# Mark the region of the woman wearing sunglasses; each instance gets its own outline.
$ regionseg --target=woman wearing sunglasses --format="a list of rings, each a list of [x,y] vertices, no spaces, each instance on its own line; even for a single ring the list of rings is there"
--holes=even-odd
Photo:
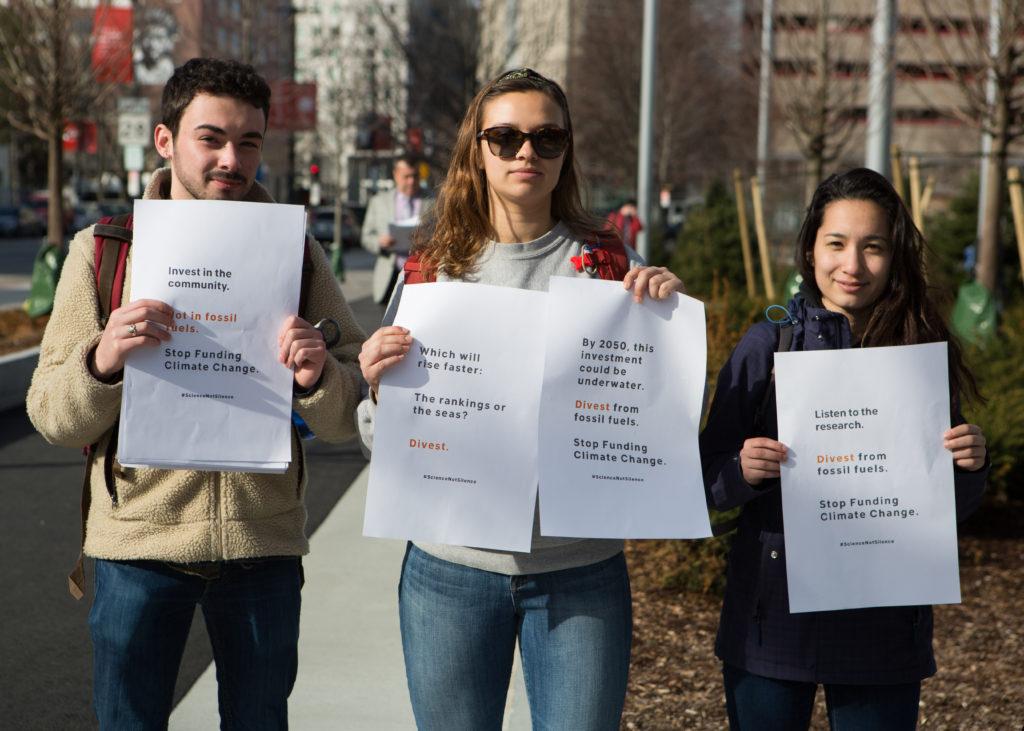
[[[632,625],[630,590],[621,541],[541,538],[536,518],[531,552],[515,553],[452,546],[409,544],[399,586],[400,620],[408,683],[416,722],[421,730],[482,731],[501,728],[517,639],[534,728],[579,730],[618,729],[625,695]],[[501,75],[478,92],[461,124],[448,173],[433,210],[429,239],[418,248],[422,266],[440,281],[462,281],[546,291],[550,275],[592,276],[576,269],[586,242],[594,243],[605,224],[587,213],[580,200],[568,103],[559,85],[531,70],[523,69]],[[382,372],[407,355],[413,338],[407,329],[386,325],[373,334],[364,345],[359,359],[372,396],[360,406],[360,427],[367,444],[371,443],[375,396]],[[678,278],[663,268],[644,267],[631,252],[632,266],[622,285],[639,301],[645,296],[662,299],[683,288]],[[386,324],[401,295],[401,285],[394,294]]]

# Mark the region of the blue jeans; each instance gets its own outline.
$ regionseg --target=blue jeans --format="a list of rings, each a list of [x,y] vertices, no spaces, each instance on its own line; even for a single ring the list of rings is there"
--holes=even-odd
[[[434,557],[409,544],[404,562],[399,590],[400,621],[407,676],[413,710],[419,731],[500,731],[518,637],[524,677],[534,731],[591,731],[619,729],[627,682],[632,630],[631,597],[624,556],[620,554],[593,565],[532,575],[510,576],[467,567]]]
[[[218,698],[222,729],[287,729],[287,699],[296,678],[302,569],[299,557],[182,566],[204,572],[204,576],[189,574],[158,561],[95,561],[95,599],[88,619],[94,648],[94,705],[101,729],[166,729],[180,662],[196,605],[201,605],[213,651],[218,683]]]
[[[810,725],[817,688],[817,683],[780,680],[756,675],[726,664],[723,671],[729,723],[731,731],[806,731]],[[824,689],[830,727],[834,731],[912,731],[916,728],[921,685],[920,681],[911,683],[887,685],[861,685],[825,684]]]

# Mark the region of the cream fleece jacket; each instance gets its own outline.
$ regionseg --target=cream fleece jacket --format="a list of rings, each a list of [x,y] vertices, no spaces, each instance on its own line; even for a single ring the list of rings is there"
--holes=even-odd
[[[79,232],[72,241],[56,293],[53,312],[43,338],[39,360],[27,397],[28,414],[38,431],[52,444],[76,447],[98,442],[96,459],[90,474],[91,502],[87,523],[85,554],[112,560],[151,559],[181,563],[306,554],[308,550],[305,526],[303,448],[300,440],[292,436],[292,461],[285,474],[271,474],[123,468],[112,455],[113,496],[104,479],[104,457],[120,412],[122,383],[102,383],[92,375],[85,361],[103,332],[94,275],[94,240],[91,227]],[[340,443],[354,435],[353,415],[360,398],[360,377],[357,358],[364,336],[346,303],[320,246],[309,246],[314,270],[309,283],[306,319],[313,322],[329,316],[340,324],[341,339],[330,351],[319,387],[307,395],[294,397],[293,406],[321,440]],[[148,199],[168,198],[170,169],[157,170],[143,196]],[[272,203],[272,197],[257,183],[245,200]],[[129,302],[131,263],[130,254],[121,304]]]

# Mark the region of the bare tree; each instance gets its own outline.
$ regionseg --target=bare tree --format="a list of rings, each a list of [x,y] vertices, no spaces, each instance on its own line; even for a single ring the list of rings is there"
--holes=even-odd
[[[407,33],[398,25],[379,0],[374,0],[375,8],[389,30],[390,40],[398,49],[408,69],[408,127],[421,129],[429,143],[423,150],[423,158],[436,170],[446,170],[450,151],[454,144],[460,121],[477,90],[476,77],[479,45],[478,3],[474,0],[419,0],[409,3]]]
[[[992,144],[987,172],[985,206],[982,212],[976,271],[977,278],[990,292],[996,292],[999,282],[1000,244],[999,228],[1004,198],[1008,148],[1013,142],[1024,136],[1024,1],[1020,0],[934,0],[922,4],[930,48],[941,60],[939,64],[925,64],[928,76],[953,80],[961,98],[943,111],[991,136]],[[990,46],[989,21],[993,10],[996,14],[998,30]],[[993,94],[986,92],[990,82]]]
[[[710,180],[724,178],[734,165],[750,157],[746,143],[754,107],[749,100],[750,83],[736,62],[740,38],[719,4],[709,0],[663,3],[659,12],[655,117],[655,174],[657,185],[677,188],[704,187]],[[570,83],[578,147],[589,180],[610,190],[630,190],[635,185],[641,73],[640,43],[641,3],[594,0],[586,5],[583,25],[574,44]]]
[[[4,110],[4,116],[11,126],[46,142],[48,149],[48,209],[47,238],[50,243],[61,245],[63,235],[63,208],[62,191],[63,169],[62,133],[66,121],[83,118],[111,89],[110,85],[100,85],[94,79],[91,62],[92,40],[88,28],[89,16],[72,0],[10,0],[0,11],[0,84],[5,88],[10,105]]]
[[[862,96],[862,73],[867,65],[862,61],[863,46],[857,34],[851,33],[862,19],[837,13],[840,3],[829,0],[813,0],[814,15],[777,15],[782,32],[776,34],[775,68],[778,91],[776,98],[786,126],[806,164],[807,199],[824,176],[827,168],[842,156],[860,121],[854,112]]]

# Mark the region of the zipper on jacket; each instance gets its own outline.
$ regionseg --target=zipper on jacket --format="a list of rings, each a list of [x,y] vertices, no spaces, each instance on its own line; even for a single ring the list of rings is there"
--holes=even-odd
[[[224,545],[223,532],[222,509],[222,488],[221,479],[222,473],[218,472],[212,472],[213,479],[215,507],[214,520],[218,547],[215,560],[224,560]]]
[[[757,627],[758,641],[758,646],[763,646],[762,610],[762,603],[759,598],[753,619]]]

